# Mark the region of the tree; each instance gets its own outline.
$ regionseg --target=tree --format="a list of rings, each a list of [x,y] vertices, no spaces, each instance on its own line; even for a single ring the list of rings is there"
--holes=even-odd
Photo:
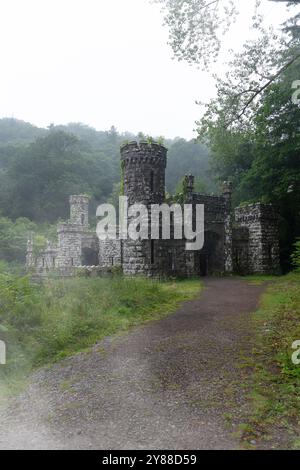
[[[216,189],[214,182],[210,176],[209,155],[207,147],[193,140],[187,141],[184,139],[177,139],[175,142],[169,143],[168,162],[166,173],[166,184],[168,192],[172,193],[178,190],[178,185],[181,185],[182,177],[186,174],[192,174],[203,182],[201,189],[202,191],[204,184],[211,192]]]
[[[161,4],[165,22],[169,29],[169,39],[175,56],[180,60],[185,60],[205,67],[218,57],[220,50],[222,37],[236,20],[241,9],[241,3],[236,0],[152,0],[156,3]],[[300,0],[248,0],[252,2],[253,12],[253,26],[255,27],[261,22],[261,17],[258,13],[258,9],[262,2],[280,2],[290,6],[294,6],[299,4]],[[293,17],[294,22],[299,19],[299,14]]]
[[[51,130],[47,136],[38,139],[28,147],[21,147],[19,158],[14,158],[6,170],[1,176],[1,186],[0,201],[3,212],[13,218],[24,217],[40,222],[45,221],[55,222],[58,218],[68,216],[68,199],[70,194],[79,193],[88,193],[92,195],[96,190],[97,180],[103,170],[93,154],[85,154],[78,139],[73,135],[61,131]]]
[[[279,208],[281,217],[280,221],[281,257],[284,265],[289,269],[290,255],[295,238],[300,235],[300,162],[299,158],[300,146],[299,124],[300,120],[300,107],[291,101],[291,84],[300,74],[300,63],[295,63],[274,82],[262,92],[260,101],[256,104],[256,111],[249,121],[244,116],[244,125],[224,127],[222,118],[206,115],[201,132],[203,137],[210,142],[210,147],[213,153],[213,164],[221,179],[231,179],[235,188],[234,199],[235,204],[245,201],[250,202],[260,201],[274,204]]]
[[[222,125],[228,126],[242,118],[255,104],[261,93],[269,86],[289,67],[300,58],[299,38],[300,34],[300,13],[293,15],[283,26],[282,35],[279,39],[272,30],[265,30],[262,25],[263,18],[259,13],[258,8],[262,2],[280,2],[290,7],[300,4],[300,0],[253,0],[253,26],[259,32],[259,39],[246,44],[242,53],[237,55],[236,60],[243,66],[239,74],[235,66],[235,76],[227,76],[225,80],[215,77],[217,82],[219,96],[231,90],[230,97],[224,114],[227,116]],[[238,16],[240,2],[236,2],[232,0],[156,0],[156,2],[162,4],[165,15],[165,23],[169,27],[170,41],[175,57],[200,66],[207,69],[212,61],[216,60],[219,54],[221,46],[221,38]],[[229,69],[235,65],[229,62]]]
[[[73,123],[63,126],[52,125],[47,129],[34,128],[35,132],[43,134],[43,138],[33,139],[31,125],[23,126],[22,121],[0,120],[0,213],[12,219],[24,217],[39,223],[46,221],[53,223],[59,218],[68,219],[69,211],[68,200],[70,194],[87,193],[91,196],[90,215],[95,214],[97,204],[109,201],[117,202],[120,189],[121,166],[120,168],[120,146],[124,139],[135,140],[135,136],[128,133],[120,134],[114,126],[108,131],[99,131],[81,123]],[[169,149],[168,170],[168,188],[174,192],[177,183],[185,173],[194,173],[203,179],[211,191],[211,181],[207,175],[208,165],[208,152],[205,146],[179,138],[165,142]],[[16,127],[22,130],[25,143],[21,144],[15,131]],[[140,139],[148,139],[140,134]]]

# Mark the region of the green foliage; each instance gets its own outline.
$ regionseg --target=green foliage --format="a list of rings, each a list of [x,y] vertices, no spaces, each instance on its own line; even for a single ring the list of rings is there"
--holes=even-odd
[[[169,28],[169,43],[172,48],[174,55],[179,61],[184,60],[191,64],[199,64],[205,71],[217,59],[224,43],[224,35],[229,31],[231,26],[239,19],[239,14],[243,11],[241,2],[236,0],[154,0],[152,1],[161,5],[164,16],[164,24]],[[248,0],[250,6],[249,15],[249,26],[255,30],[259,30],[263,19],[259,8],[262,3],[266,3],[262,0]],[[283,28],[294,35],[299,35],[299,25],[296,23],[300,16],[297,12]],[[291,7],[299,4],[300,0],[268,0],[271,2],[281,2],[284,7]]]
[[[300,413],[300,366],[292,363],[292,355],[294,351],[291,344],[300,339],[300,278],[299,274],[292,273],[274,282],[263,296],[260,309],[256,312],[253,318],[253,330],[251,334],[253,338],[253,345],[252,358],[247,358],[247,366],[251,367],[252,385],[251,400],[252,406],[247,420],[254,432],[253,438],[257,432],[264,438],[270,439],[273,432],[278,435],[278,426],[280,425],[282,437],[288,442],[284,443],[285,447],[292,445],[291,441],[298,437]]]
[[[254,46],[250,45],[246,55],[240,54],[232,64],[230,75],[232,79],[221,83],[218,96],[199,123],[199,133],[210,145],[213,157],[213,166],[222,180],[232,179],[234,191],[234,205],[244,201],[274,203],[280,210],[280,229],[281,257],[285,271],[290,268],[290,257],[294,241],[300,234],[300,162],[299,158],[300,138],[298,128],[300,108],[292,102],[292,83],[298,79],[300,71],[300,59],[294,62],[267,87],[245,112],[239,121],[228,126],[225,121],[229,115],[233,119],[238,110],[241,104],[234,110],[233,102],[238,91],[243,95],[243,88],[259,89],[259,77],[253,78],[254,70],[258,62],[262,67],[262,72],[270,63],[265,60],[264,43],[263,39],[255,52],[257,58],[251,62],[252,53]],[[272,51],[270,61],[283,63],[282,51]],[[235,80],[241,84],[241,88],[234,85]],[[287,52],[289,56],[293,54],[293,48]]]
[[[214,192],[216,189],[216,185],[211,176],[210,169],[210,157],[206,146],[193,140],[187,142],[183,139],[175,139],[175,142],[166,142],[167,147],[169,147],[168,156],[168,164],[166,172],[166,184],[168,192],[173,193],[178,191],[178,186],[181,185],[182,177],[187,174],[192,174],[196,177],[196,181],[202,181],[205,186],[210,192]]]
[[[144,279],[126,279],[117,275],[113,277],[88,279],[76,278],[64,281],[49,279],[46,284],[34,284],[26,277],[19,277],[6,273],[5,265],[0,272],[0,338],[6,342],[8,351],[6,366],[0,369],[0,384],[10,383],[17,377],[24,377],[33,368],[56,360],[92,345],[102,337],[126,330],[130,327],[149,320],[153,321],[171,311],[182,301],[192,297],[199,292],[199,281],[184,281],[161,283]]]
[[[36,127],[29,123],[19,120],[12,118],[4,118],[0,120],[0,141],[1,145],[18,144],[30,143],[37,138],[43,136],[47,130]]]
[[[55,240],[56,234],[56,227],[48,224],[42,224],[38,225],[25,218],[19,218],[13,221],[6,217],[0,217],[0,260],[3,260],[7,262],[15,262],[20,264],[24,264],[28,237],[31,232],[35,232],[35,249],[38,250],[42,249],[46,243],[46,239]]]
[[[292,263],[295,270],[295,271],[300,273],[300,238],[294,245],[294,251],[292,254]]]
[[[169,43],[174,51],[174,56],[180,60],[185,60],[189,63],[195,63],[200,64],[203,68],[207,67],[209,63],[217,58],[220,50],[222,37],[234,20],[237,14],[237,8],[232,0],[224,0],[220,2],[216,0],[152,0],[156,3],[161,4],[164,14],[164,21],[169,30]]]
[[[29,127],[27,139],[22,143],[17,137],[19,130],[21,138],[26,137],[27,124],[17,120],[0,120],[0,210],[4,216],[14,219],[22,217],[38,223],[46,222],[55,223],[58,218],[67,219],[69,212],[68,198],[70,194],[86,193],[91,195],[91,214],[95,213],[95,209],[99,203],[115,200],[120,178],[122,182],[122,167],[120,167],[120,147],[122,143],[134,140],[135,136],[128,133],[120,134],[113,126],[108,132],[99,131],[80,123],[72,123],[65,126],[50,126],[48,130],[35,128]],[[201,144],[195,145],[182,139],[168,140],[166,145],[170,148],[168,168],[168,182],[170,189],[174,189],[185,170],[198,173],[208,170],[208,153]],[[148,139],[140,132],[139,137],[143,140]],[[158,142],[163,144],[163,138],[159,138]],[[150,144],[155,140],[148,138]],[[121,185],[120,192],[124,191]]]

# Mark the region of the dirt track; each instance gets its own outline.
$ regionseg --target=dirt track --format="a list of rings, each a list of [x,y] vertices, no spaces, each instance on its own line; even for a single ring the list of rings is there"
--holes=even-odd
[[[205,280],[205,289],[198,299],[185,303],[176,313],[160,321],[134,329],[125,336],[105,339],[86,353],[80,353],[48,369],[44,369],[35,374],[31,385],[0,417],[0,448],[117,449],[228,449],[239,447],[238,439],[233,437],[234,427],[227,425],[226,416],[237,417],[247,405],[241,381],[241,371],[238,365],[241,349],[249,341],[247,326],[248,314],[256,309],[263,287],[250,285],[245,281],[234,279],[212,279]]]

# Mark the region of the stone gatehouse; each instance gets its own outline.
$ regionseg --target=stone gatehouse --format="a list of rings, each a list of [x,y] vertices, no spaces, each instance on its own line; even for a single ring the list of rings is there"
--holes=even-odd
[[[70,220],[57,226],[57,244],[48,243],[46,249],[37,256],[34,255],[33,238],[29,236],[26,261],[27,269],[37,275],[42,276],[54,271],[64,276],[72,275],[80,268],[98,271],[119,267],[125,275],[170,276],[186,277],[230,273],[250,274],[257,273],[277,273],[279,268],[278,215],[273,205],[259,203],[242,206],[233,210],[231,202],[232,188],[228,181],[223,184],[222,193],[218,196],[198,193],[194,191],[194,176],[186,175],[184,182],[185,191],[183,203],[190,204],[195,208],[197,204],[204,204],[204,245],[201,251],[187,251],[185,247],[186,239],[178,240],[173,238],[171,225],[171,240],[113,240],[99,241],[96,233],[89,228],[89,198],[85,195],[70,196]],[[153,204],[162,204],[166,202],[165,189],[165,173],[167,162],[167,148],[157,143],[131,142],[121,147],[122,185],[129,204],[141,203],[149,207]]]

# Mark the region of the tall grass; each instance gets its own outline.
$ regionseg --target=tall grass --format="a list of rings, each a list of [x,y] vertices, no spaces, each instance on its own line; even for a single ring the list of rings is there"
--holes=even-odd
[[[276,440],[278,440],[278,434],[282,433],[283,444],[288,447],[293,445],[293,440],[296,447],[300,448],[299,432],[300,428],[300,365],[294,364],[292,360],[293,351],[292,346],[293,342],[300,339],[300,273],[294,272],[280,278],[271,285],[263,296],[260,308],[253,316],[253,325],[254,329],[252,358],[246,360],[253,370],[252,377],[253,381],[250,397],[252,405],[248,421],[251,431],[250,440],[259,435],[266,439],[270,439],[273,433],[277,434]]]
[[[187,281],[160,282],[141,278],[127,279],[120,276],[109,278],[76,278],[65,280],[50,279],[43,284],[34,284],[26,277],[19,277],[5,273],[0,274],[0,338],[7,343],[7,366],[0,366],[0,384],[9,383],[12,387],[14,382],[29,374],[32,369],[58,360],[94,344],[98,340],[105,336],[124,331],[133,326],[146,321],[159,318],[175,309],[179,303],[196,295],[200,289],[199,280]]]

